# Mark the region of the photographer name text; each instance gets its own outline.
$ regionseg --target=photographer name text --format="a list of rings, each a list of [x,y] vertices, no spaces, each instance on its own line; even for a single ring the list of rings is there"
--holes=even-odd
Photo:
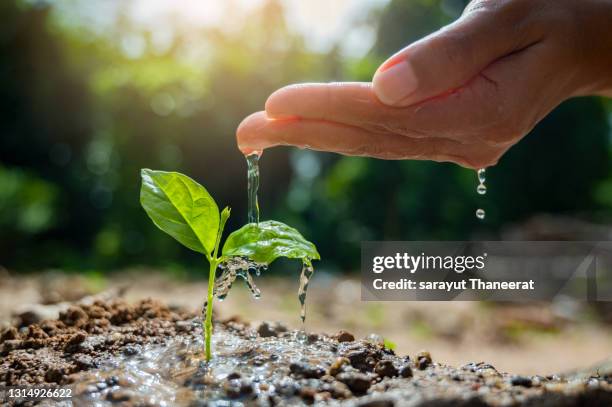
[[[373,256],[371,271],[375,274],[381,274],[387,271],[393,271],[396,276],[398,271],[413,274],[421,272],[453,272],[458,275],[466,272],[485,272],[487,253],[477,256],[433,256],[422,253],[418,255],[412,255],[408,253],[397,253],[393,256]],[[535,290],[535,283],[533,279],[522,281],[491,281],[481,278],[467,278],[456,281],[422,281],[422,274],[419,279],[397,278],[391,280],[383,278],[376,278],[372,280],[372,287],[376,290],[418,290],[441,291],[449,292],[454,291],[477,290],[481,291],[488,290]]]

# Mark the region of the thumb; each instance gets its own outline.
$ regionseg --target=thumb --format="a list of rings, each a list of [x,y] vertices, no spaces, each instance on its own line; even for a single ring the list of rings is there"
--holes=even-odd
[[[512,52],[530,45],[522,26],[519,34],[514,10],[510,13],[499,7],[480,7],[471,12],[467,10],[461,18],[452,24],[406,47],[391,57],[379,67],[373,78],[373,88],[380,101],[387,105],[396,106],[405,106],[457,89],[466,83],[494,61]]]

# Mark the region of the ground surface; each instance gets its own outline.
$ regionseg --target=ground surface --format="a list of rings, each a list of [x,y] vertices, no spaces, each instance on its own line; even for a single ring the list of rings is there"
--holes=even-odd
[[[180,406],[225,405],[229,400],[251,405],[278,405],[319,404],[373,406],[419,406],[442,405],[483,406],[487,405],[574,406],[607,406],[612,404],[612,371],[601,371],[569,376],[521,376],[502,373],[490,364],[479,362],[452,367],[439,363],[427,352],[400,356],[384,345],[379,336],[360,340],[344,330],[330,335],[292,331],[277,323],[250,324],[235,318],[216,322],[213,340],[214,359],[207,363],[202,356],[201,322],[195,313],[168,307],[159,301],[145,300],[133,304],[121,299],[105,299],[99,296],[85,298],[61,311],[58,318],[36,322],[17,320],[18,325],[5,328],[0,339],[0,385],[60,384],[74,387],[74,405],[107,405],[146,406],[167,405]]]
[[[344,328],[360,339],[374,332],[395,343],[398,354],[412,354],[427,348],[438,361],[457,366],[473,361],[487,361],[503,371],[519,374],[552,374],[588,368],[606,361],[612,356],[612,311],[603,309],[599,312],[575,303],[496,306],[473,302],[361,302],[359,280],[315,272],[308,294],[306,331],[332,333]],[[112,278],[71,276],[55,272],[23,277],[7,274],[0,278],[0,328],[20,314],[27,318],[44,317],[56,318],[60,309],[65,309],[69,302],[100,291],[114,295],[122,290],[124,298],[131,301],[152,297],[172,306],[179,306],[195,311],[201,306],[206,289],[205,281],[180,279],[148,270],[133,270],[115,274]],[[297,295],[297,270],[294,279],[282,279],[263,274],[255,280],[262,292],[262,298],[254,301],[242,281],[238,281],[225,301],[215,308],[220,319],[237,315],[254,323],[265,320],[281,321],[293,330],[301,328]]]

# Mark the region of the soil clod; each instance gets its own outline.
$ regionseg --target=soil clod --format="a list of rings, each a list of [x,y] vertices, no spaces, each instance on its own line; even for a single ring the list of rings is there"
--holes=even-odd
[[[289,366],[291,372],[294,376],[299,377],[310,379],[317,379],[322,377],[325,373],[325,369],[319,366],[312,366],[308,364],[300,362],[293,363]]]
[[[339,357],[334,361],[330,367],[328,372],[330,376],[335,376],[342,371],[344,366],[349,365],[351,363],[349,359],[345,357]]]
[[[345,372],[347,373],[342,373],[336,376],[337,379],[347,385],[350,390],[355,394],[360,395],[365,394],[371,385],[371,381],[370,377],[365,374],[361,373],[353,372]]]
[[[375,366],[374,370],[377,375],[383,378],[386,377],[394,377],[398,376],[398,371],[391,360],[383,360],[378,362]]]
[[[424,370],[425,369],[432,364],[432,359],[430,353],[426,351],[422,351],[417,354],[415,359],[416,361],[417,366],[420,370]]]
[[[278,335],[287,331],[286,327],[278,323],[274,324],[267,322],[262,322],[259,326],[257,330],[259,336],[264,338],[267,337],[275,337],[280,336]]]
[[[531,378],[522,376],[513,376],[511,379],[511,384],[514,386],[522,386],[527,388],[531,388],[533,383]]]
[[[18,333],[17,328],[13,327],[8,327],[8,328],[4,330],[0,336],[0,343],[10,340],[16,339],[18,337]]]
[[[399,371],[399,375],[403,378],[409,378],[413,377],[413,374],[412,369],[410,365],[406,364],[407,365],[402,366]]]
[[[337,340],[339,342],[351,342],[355,341],[355,339],[354,335],[346,331],[342,330],[341,329],[338,333],[333,336],[333,338]]]
[[[248,381],[241,379],[235,379],[227,381],[224,385],[225,392],[230,399],[237,399],[249,395],[253,393],[253,388],[252,384]]]

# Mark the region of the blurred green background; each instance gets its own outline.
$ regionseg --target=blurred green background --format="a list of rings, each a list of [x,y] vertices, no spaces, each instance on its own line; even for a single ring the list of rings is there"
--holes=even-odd
[[[369,81],[378,64],[395,51],[458,17],[466,2],[459,0],[384,0],[326,1],[236,0],[232,1],[84,0],[44,1],[2,0],[0,8],[0,266],[13,270],[60,268],[68,270],[110,270],[136,265],[195,268],[202,261],[154,227],[139,206],[140,167],[175,170],[188,174],[206,186],[219,204],[233,207],[227,231],[246,223],[246,165],[234,142],[235,128],[246,115],[261,109],[269,93],[292,82],[321,81]],[[266,151],[261,160],[260,204],[263,219],[275,218],[294,226],[319,246],[327,270],[351,271],[359,266],[359,245],[361,240],[444,239],[501,238],[508,225],[519,225],[541,213],[602,225],[610,223],[612,203],[612,170],[610,166],[610,122],[612,104],[599,98],[582,98],[565,102],[487,173],[489,193],[484,198],[476,194],[476,173],[451,164],[363,159],[284,148]],[[487,210],[486,222],[479,222],[473,214],[480,205]]]

